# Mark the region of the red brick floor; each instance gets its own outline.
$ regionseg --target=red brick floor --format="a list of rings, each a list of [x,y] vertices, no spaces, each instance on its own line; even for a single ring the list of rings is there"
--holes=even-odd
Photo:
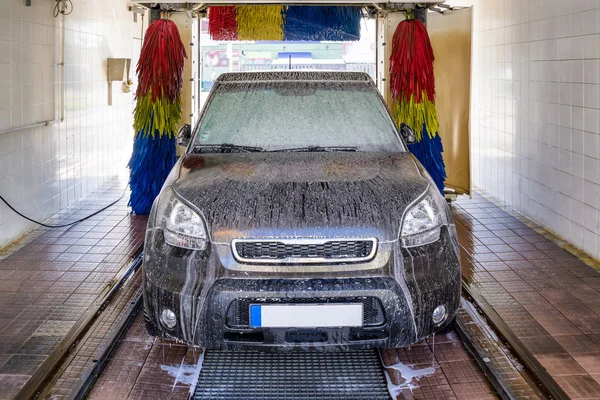
[[[0,399],[13,398],[88,309],[96,304],[106,293],[120,271],[127,266],[135,253],[139,251],[143,242],[146,218],[131,216],[127,204],[128,196],[126,193],[119,202],[105,211],[83,222],[70,227],[54,229],[43,228],[37,229],[16,244],[3,249],[0,253]],[[91,214],[122,195],[127,183],[116,179],[48,222],[52,224],[66,223]]]
[[[141,312],[120,341],[120,342],[89,395],[88,399],[108,400],[125,399],[187,399],[192,385],[188,384],[191,375],[197,375],[196,369],[202,350],[188,347],[177,343],[155,338],[147,334]]]
[[[476,362],[466,349],[456,332],[449,333],[432,337],[409,348],[391,349],[381,351],[382,358],[389,378],[394,386],[393,390],[398,399],[446,399],[483,400],[499,398]],[[416,377],[411,379],[411,375],[415,374],[416,370]]]
[[[186,399],[192,388],[187,382],[194,381],[189,376],[201,371],[194,366],[201,355],[201,350],[148,336],[143,323],[143,316],[139,315],[119,344],[89,395],[89,399],[115,400],[120,399]],[[388,377],[398,394],[397,399],[454,399],[485,400],[498,398],[485,376],[464,346],[454,331],[422,342],[410,348],[383,350],[381,353],[383,361],[387,367]],[[407,381],[407,371],[416,371],[415,377]]]
[[[470,284],[494,309],[508,326],[524,343],[566,393],[574,399],[600,398],[600,273],[540,233],[542,230],[511,215],[501,208],[479,195],[475,195],[472,200],[461,199],[454,204],[453,208],[461,249],[463,275]]]

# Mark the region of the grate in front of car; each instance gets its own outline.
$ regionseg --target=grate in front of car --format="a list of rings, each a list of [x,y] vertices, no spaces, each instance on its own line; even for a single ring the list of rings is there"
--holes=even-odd
[[[374,350],[363,350],[331,353],[313,352],[293,352],[223,351],[206,350],[194,396],[194,400],[237,400],[241,399],[268,400],[342,399],[349,400],[386,400],[390,398],[385,377],[378,352]]]
[[[259,240],[238,240],[232,242],[235,258],[240,262],[292,263],[320,263],[369,261],[373,256],[376,249],[376,239],[320,240],[305,239]]]
[[[259,299],[255,298],[243,298],[232,301],[228,308],[227,315],[227,326],[232,328],[245,329],[249,328],[249,309],[251,304],[325,304],[330,303],[334,304],[363,303],[363,325],[366,327],[383,325],[385,322],[385,317],[382,304],[378,298],[374,297],[344,297],[340,298],[330,297],[328,298],[316,297],[314,298],[263,298]]]

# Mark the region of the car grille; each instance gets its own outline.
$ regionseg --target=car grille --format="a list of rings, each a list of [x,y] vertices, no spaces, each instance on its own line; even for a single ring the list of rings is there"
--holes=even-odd
[[[366,261],[373,257],[376,244],[376,239],[344,240],[329,240],[292,239],[288,240],[234,240],[233,245],[235,249],[234,254],[240,262],[269,262],[280,263],[291,262],[308,263],[355,262]]]
[[[310,298],[288,298],[284,299],[278,298],[264,298],[260,299],[254,298],[249,298],[237,299],[230,303],[227,312],[227,326],[233,328],[249,328],[250,323],[249,318],[249,309],[251,304],[328,304],[326,303],[336,304],[363,303],[363,325],[366,327],[379,326],[385,324],[385,314],[380,300],[375,297],[362,297],[332,297],[324,298],[320,297]]]

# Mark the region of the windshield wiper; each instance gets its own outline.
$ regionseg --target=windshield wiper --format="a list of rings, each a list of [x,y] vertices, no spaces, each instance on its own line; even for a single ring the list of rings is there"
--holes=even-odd
[[[265,150],[261,147],[247,146],[224,143],[222,144],[213,144],[195,145],[192,149],[192,153],[228,153],[251,152],[261,152]]]
[[[358,150],[358,147],[340,146],[329,146],[325,147],[317,146],[310,146],[306,147],[302,147],[283,149],[273,150],[273,152],[354,152]]]

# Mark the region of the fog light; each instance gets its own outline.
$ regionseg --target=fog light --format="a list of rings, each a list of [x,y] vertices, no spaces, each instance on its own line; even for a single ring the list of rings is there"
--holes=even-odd
[[[447,317],[447,310],[445,306],[446,305],[441,305],[437,307],[436,307],[432,314],[432,319],[435,325],[439,325],[445,321]]]
[[[161,321],[167,328],[171,329],[175,327],[177,321],[176,320],[176,316],[174,312],[172,310],[168,309],[163,309],[163,310],[161,314]]]

